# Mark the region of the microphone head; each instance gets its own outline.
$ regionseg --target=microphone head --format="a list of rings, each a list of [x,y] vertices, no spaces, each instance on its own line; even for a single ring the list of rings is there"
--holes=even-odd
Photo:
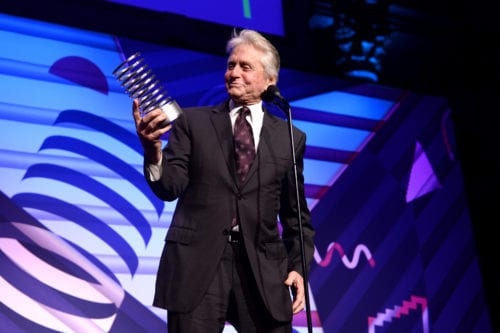
[[[261,95],[262,100],[266,102],[273,102],[275,99],[276,98],[281,96],[278,87],[275,85],[270,85]]]

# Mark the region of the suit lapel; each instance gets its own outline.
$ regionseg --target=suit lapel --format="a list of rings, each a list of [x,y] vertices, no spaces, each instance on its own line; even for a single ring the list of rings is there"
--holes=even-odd
[[[227,102],[218,105],[212,110],[211,121],[217,136],[220,147],[222,151],[229,174],[236,186],[239,186],[236,175],[236,169],[234,155],[234,146],[232,138],[233,136],[229,114],[229,107]],[[264,107],[264,116],[263,123],[260,135],[259,144],[256,157],[249,170],[246,183],[243,186],[250,181],[252,177],[256,172],[258,170],[261,158],[270,154],[272,143],[276,141],[275,135],[279,135],[276,130],[276,119],[270,116]]]
[[[247,182],[249,182],[258,169],[261,159],[266,156],[269,155],[272,150],[270,147],[275,140],[274,136],[277,135],[276,126],[276,119],[270,116],[264,108],[264,116],[263,123],[260,135],[259,144],[256,157],[254,161],[249,170],[247,178]]]
[[[236,184],[235,172],[234,149],[232,137],[233,137],[230,119],[229,114],[229,108],[227,102],[218,105],[212,110],[211,121],[217,136],[219,144],[224,156],[226,165],[230,176]]]

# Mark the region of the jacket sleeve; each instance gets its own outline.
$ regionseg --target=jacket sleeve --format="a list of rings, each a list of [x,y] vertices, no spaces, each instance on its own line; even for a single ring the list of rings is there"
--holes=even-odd
[[[186,109],[175,121],[170,133],[168,141],[162,152],[161,171],[161,176],[159,180],[153,181],[147,175],[149,174],[144,164],[144,174],[149,185],[158,198],[167,201],[172,201],[178,198],[184,191],[188,184],[189,164],[191,152],[191,138],[188,121],[188,113]]]
[[[307,204],[304,187],[304,177],[303,173],[304,167],[304,158],[306,143],[306,134],[294,128],[295,151],[296,159],[297,180],[298,190],[296,191],[294,170],[293,165],[288,173],[287,178],[283,185],[283,189],[280,200],[280,221],[283,228],[282,237],[288,252],[288,271],[294,270],[304,275],[302,271],[301,239],[300,234],[302,231],[305,258],[306,262],[306,269],[309,270],[314,251],[314,243],[313,238],[315,233],[311,221],[311,216]],[[300,221],[299,218],[299,208],[300,210]]]

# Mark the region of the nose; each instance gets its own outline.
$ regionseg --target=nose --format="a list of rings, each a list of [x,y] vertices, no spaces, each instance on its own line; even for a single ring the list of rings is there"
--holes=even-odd
[[[241,71],[241,67],[237,65],[235,65],[235,66],[227,70],[230,76],[240,76]]]

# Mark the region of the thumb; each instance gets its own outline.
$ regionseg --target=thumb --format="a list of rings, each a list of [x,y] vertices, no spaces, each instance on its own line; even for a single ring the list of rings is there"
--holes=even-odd
[[[133,101],[132,110],[133,116],[137,127],[138,123],[139,124],[141,117],[139,109],[139,103],[138,99],[134,99]]]

